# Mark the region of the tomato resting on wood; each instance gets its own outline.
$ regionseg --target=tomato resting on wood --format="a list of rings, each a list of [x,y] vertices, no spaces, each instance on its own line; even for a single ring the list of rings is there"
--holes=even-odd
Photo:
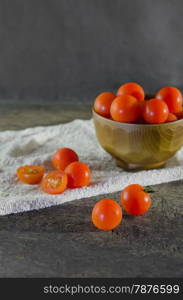
[[[35,165],[28,165],[20,167],[19,167],[16,172],[17,176],[19,179],[21,181],[27,184],[39,184],[41,181],[45,171],[44,167]]]
[[[102,116],[108,118],[110,118],[110,107],[113,101],[116,97],[116,95],[111,92],[102,92],[104,93],[99,94],[95,100],[94,104],[94,108],[95,112],[96,112]]]
[[[63,170],[71,163],[79,160],[79,158],[76,152],[73,150],[69,148],[64,148],[60,149],[53,155],[51,159],[52,163],[53,166],[58,170]]]
[[[103,199],[98,202],[97,202],[93,208],[92,213],[92,221],[95,226],[100,229],[105,230],[111,230],[118,226],[120,223],[122,219],[122,210],[119,204],[113,200],[111,199]]]
[[[123,95],[115,98],[111,105],[111,107],[110,111],[112,119],[116,121],[121,122],[131,123],[137,121],[141,112],[141,110],[137,100],[135,97],[128,95]]]
[[[66,173],[68,177],[68,187],[71,188],[77,188],[81,187],[86,186],[90,183],[91,173],[90,169],[87,164],[86,164],[82,162],[74,162],[67,166],[67,167],[65,170]]]
[[[167,105],[164,101],[156,99],[152,99],[146,101],[144,109],[143,116],[146,122],[152,124],[157,124],[166,122],[167,119],[169,114],[169,110]]]
[[[151,199],[150,195],[146,192],[145,191],[144,187],[138,184],[131,184],[122,190],[121,195],[121,200],[122,206],[126,212],[130,214],[135,216],[144,214],[150,207],[151,205]]]
[[[120,87],[117,92],[118,97],[120,95],[130,95],[134,97],[139,101],[143,101],[145,97],[145,94],[143,88],[138,84],[134,82],[128,82],[130,83],[126,83],[121,86]]]
[[[181,91],[174,87],[164,87],[157,92],[156,97],[158,99],[165,101],[168,106],[170,112],[173,113],[177,113],[181,111],[182,110],[183,102],[183,97]]]
[[[67,179],[67,175],[62,171],[51,171],[53,172],[49,172],[43,179],[41,185],[42,190],[46,193],[51,194],[59,194],[63,192],[66,189],[68,180]]]

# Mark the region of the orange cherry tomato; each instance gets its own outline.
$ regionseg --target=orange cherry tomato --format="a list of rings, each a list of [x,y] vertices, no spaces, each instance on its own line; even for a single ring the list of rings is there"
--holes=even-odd
[[[145,94],[143,88],[138,84],[134,82],[130,82],[125,84],[124,84],[118,89],[117,93],[118,97],[120,95],[130,95],[134,97],[139,101],[143,101],[145,97]]]
[[[170,112],[166,121],[167,122],[172,122],[177,120],[177,116],[175,114],[171,113]]]
[[[63,192],[66,189],[68,180],[67,179],[67,175],[62,171],[53,171],[51,172],[50,172],[44,177],[43,178],[41,185],[42,190],[46,193],[51,194],[59,194]]]
[[[122,206],[126,212],[130,214],[135,216],[144,214],[150,207],[151,205],[151,199],[150,195],[146,192],[145,193],[144,187],[138,184],[131,184],[121,191],[121,200]]]
[[[21,181],[27,184],[37,184],[41,182],[43,176],[45,171],[44,167],[35,165],[27,165],[25,166],[19,167],[16,172],[17,176],[19,179]]]
[[[111,230],[118,226],[120,223],[122,219],[122,210],[119,204],[113,200],[111,199],[103,199],[98,202],[97,202],[93,208],[92,213],[92,221],[95,226],[100,229],[105,230]]]
[[[71,149],[67,148],[64,148],[60,149],[53,155],[51,159],[52,163],[53,166],[58,170],[63,170],[71,163],[79,160],[79,158],[76,152]]]
[[[108,118],[110,118],[110,107],[113,101],[116,97],[116,95],[111,92],[102,92],[104,93],[99,94],[95,100],[94,104],[94,108],[95,112],[96,112],[102,116]]]
[[[139,118],[140,112],[140,107],[139,107],[137,99],[132,96],[128,95],[123,95],[115,98],[111,105],[111,110],[110,108],[111,115],[113,120],[120,122],[125,122],[130,123],[134,122]]]
[[[144,118],[147,123],[154,124],[164,123],[167,119],[169,114],[169,110],[167,105],[164,101],[156,99],[153,99],[146,101],[144,110],[143,115]]]
[[[74,162],[72,163],[66,167],[65,172],[67,174],[68,178],[68,187],[71,188],[77,188],[81,187],[86,186],[90,183],[91,173],[90,169],[87,164],[86,164],[82,162]]]
[[[173,87],[164,87],[157,92],[156,97],[158,99],[165,101],[168,106],[170,112],[172,113],[176,113],[181,111],[182,110],[183,102],[183,97],[181,93],[177,88]]]

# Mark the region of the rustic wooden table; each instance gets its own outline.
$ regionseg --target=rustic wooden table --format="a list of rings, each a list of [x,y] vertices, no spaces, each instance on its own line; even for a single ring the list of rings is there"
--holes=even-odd
[[[94,228],[90,221],[91,208],[97,200],[106,196],[118,199],[119,193],[75,201],[55,207],[35,211],[0,217],[0,277],[163,277],[183,277],[183,183],[180,181],[172,183],[158,185],[154,186],[153,207],[146,215],[138,217],[125,216],[121,225],[116,230],[108,232],[101,232]],[[34,104],[6,101],[0,101],[0,130],[16,130],[34,126],[55,124],[72,120],[76,118],[86,119],[91,117],[90,108],[90,103],[73,102],[69,104],[65,103],[44,103]]]

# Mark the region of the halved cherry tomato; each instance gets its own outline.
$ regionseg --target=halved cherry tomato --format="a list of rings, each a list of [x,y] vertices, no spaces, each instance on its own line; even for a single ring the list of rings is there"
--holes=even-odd
[[[121,195],[121,200],[122,206],[126,212],[127,212],[132,215],[136,215],[135,216],[144,214],[150,207],[151,205],[151,199],[150,195],[146,192],[145,193],[144,187],[138,184],[131,184],[122,190]]]
[[[59,194],[63,192],[66,189],[68,180],[67,179],[67,175],[62,171],[53,171],[51,172],[50,172],[44,177],[43,178],[41,185],[42,190],[46,193],[51,194]]]
[[[172,113],[176,113],[181,111],[182,110],[183,102],[183,97],[181,93],[177,88],[173,87],[164,87],[157,92],[156,97],[158,99],[165,101],[168,106],[170,112]]]
[[[167,122],[172,122],[177,120],[177,118],[175,114],[171,113],[170,112],[166,121]]]
[[[31,165],[27,165],[25,166],[19,167],[16,172],[17,176],[19,179],[21,181],[27,184],[36,184],[40,183],[44,174],[45,170],[43,166]]]
[[[117,92],[118,97],[120,95],[130,95],[134,97],[139,101],[143,101],[145,97],[145,94],[143,88],[138,84],[134,82],[128,82],[130,83],[126,83],[121,86],[120,87]]]
[[[152,99],[147,101],[146,101],[144,110],[143,115],[144,118],[147,123],[153,124],[157,124],[166,122],[167,119],[169,114],[169,110],[167,105],[164,101],[156,99]]]
[[[111,92],[104,92],[100,94],[99,94],[95,100],[94,105],[94,110],[99,114],[104,117],[109,118],[110,118],[110,107],[113,101],[116,97],[116,95]]]
[[[52,164],[55,168],[59,170],[63,170],[71,163],[79,160],[79,158],[76,152],[69,148],[64,148],[60,149],[55,153],[51,159],[52,163]]]
[[[110,111],[112,119],[119,122],[125,122],[129,123],[134,122],[139,118],[140,112],[140,107],[139,107],[137,99],[135,97],[128,95],[123,95],[115,98],[112,103]]]
[[[76,188],[86,186],[90,183],[91,173],[90,169],[87,164],[86,164],[82,162],[74,162],[72,163],[66,167],[65,172],[67,174],[68,178],[68,187],[71,188]]]
[[[92,213],[92,221],[95,226],[100,229],[105,230],[111,230],[118,226],[120,223],[122,219],[122,210],[119,204],[113,200],[111,199],[103,199],[98,202],[97,202],[93,208]]]

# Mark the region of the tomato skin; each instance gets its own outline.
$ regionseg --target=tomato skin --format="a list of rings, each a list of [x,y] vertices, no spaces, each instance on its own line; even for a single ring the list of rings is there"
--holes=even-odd
[[[41,188],[45,193],[52,194],[59,194],[63,192],[64,192],[67,187],[68,179],[67,180],[67,175],[62,171],[51,171],[53,172],[49,172],[43,179],[41,183]]]
[[[172,122],[177,120],[177,116],[175,114],[171,113],[170,112],[166,121],[167,122]]]
[[[167,105],[164,101],[156,99],[151,99],[147,101],[146,101],[144,109],[143,116],[146,122],[151,124],[155,124],[164,123],[167,119],[169,114],[169,110]]]
[[[68,179],[68,187],[71,188],[77,188],[89,185],[91,177],[91,173],[90,169],[87,164],[86,164],[82,162],[74,162],[67,166],[67,167],[65,170],[66,175],[67,173]]]
[[[145,192],[143,186],[142,186],[138,184],[131,184],[122,190],[121,195],[121,202],[122,206],[127,213],[136,216],[144,214],[150,207],[151,205],[151,198],[149,194]]]
[[[175,114],[178,120],[183,118],[183,110]]]
[[[118,97],[120,95],[130,95],[134,97],[139,101],[143,101],[145,97],[144,89],[138,84],[134,82],[128,82],[130,83],[126,83],[120,86],[117,92]]]
[[[110,111],[112,119],[116,121],[121,122],[131,123],[137,121],[138,117],[139,119],[140,112],[140,108],[138,104],[138,101],[133,96],[127,95],[123,95],[115,98],[112,103]]]
[[[43,166],[30,165],[26,165],[26,166],[19,167],[16,172],[17,176],[19,179],[21,181],[27,184],[31,184],[31,185],[35,184],[39,184],[41,181],[43,177],[45,170]]]
[[[111,199],[103,199],[98,202],[97,202],[93,208],[92,213],[92,221],[95,226],[99,229],[104,230],[111,230],[118,226],[120,223],[122,219],[122,210],[118,203]]]
[[[76,152],[73,150],[69,148],[62,148],[58,150],[57,150],[55,154],[52,156],[51,160],[53,167],[57,169],[58,170],[63,170],[71,163],[79,160],[79,158]]]
[[[106,118],[110,118],[110,107],[113,101],[116,97],[116,95],[111,92],[104,92],[100,94],[96,97],[94,104],[94,108],[95,112],[96,112],[100,115]]]
[[[174,87],[164,87],[157,92],[156,97],[157,99],[165,101],[168,106],[170,112],[172,113],[176,113],[181,111],[182,110],[183,102],[183,97],[181,91]]]

